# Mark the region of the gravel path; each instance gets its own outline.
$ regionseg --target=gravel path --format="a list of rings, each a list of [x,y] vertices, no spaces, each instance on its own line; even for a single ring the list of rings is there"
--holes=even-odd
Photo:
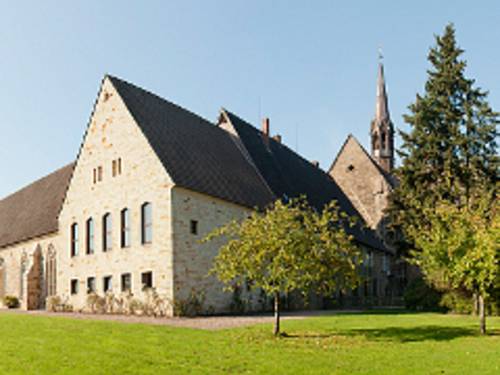
[[[216,316],[188,318],[161,318],[134,316],[116,315],[82,314],[84,313],[54,313],[43,311],[29,311],[0,309],[0,313],[36,316],[62,317],[74,319],[109,321],[114,321],[126,323],[136,323],[156,325],[161,325],[209,330],[216,330],[247,326],[264,323],[269,323],[273,322],[273,318],[272,314],[266,314],[242,316]],[[282,320],[304,319],[313,316],[332,315],[341,312],[345,313],[349,311],[343,310],[341,311],[308,311],[288,312],[282,314]]]

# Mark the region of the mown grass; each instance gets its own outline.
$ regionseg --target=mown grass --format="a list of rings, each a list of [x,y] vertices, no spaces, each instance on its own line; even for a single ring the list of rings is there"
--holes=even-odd
[[[272,338],[270,325],[266,324],[249,327],[212,332],[191,329],[50,317],[31,316],[0,313],[0,374],[226,374],[456,374],[500,374],[500,318],[488,318],[490,334],[484,338],[477,335],[477,320],[472,317],[432,314],[379,313],[345,314],[283,322],[283,328],[287,335],[281,338]]]

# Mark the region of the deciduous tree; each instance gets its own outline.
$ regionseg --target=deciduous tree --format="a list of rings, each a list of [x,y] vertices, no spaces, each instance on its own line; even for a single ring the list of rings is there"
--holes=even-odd
[[[214,261],[212,272],[229,288],[235,286],[250,285],[254,289],[261,289],[268,295],[273,296],[275,316],[274,334],[278,335],[280,331],[280,295],[294,291],[300,291],[305,294],[312,292],[331,294],[337,290],[355,286],[358,281],[357,261],[360,257],[360,252],[353,239],[345,230],[347,225],[352,225],[352,220],[341,214],[334,202],[326,206],[322,212],[318,212],[309,206],[303,198],[285,203],[279,200],[263,212],[256,211],[243,221],[233,221],[209,234],[203,241],[209,241],[221,237],[227,240],[220,250]]]

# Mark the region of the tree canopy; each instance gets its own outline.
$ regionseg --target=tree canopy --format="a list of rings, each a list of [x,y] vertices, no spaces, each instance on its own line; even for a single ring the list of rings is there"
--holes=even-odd
[[[345,229],[347,225],[352,225],[352,221],[339,211],[334,201],[319,212],[310,207],[303,198],[285,203],[279,200],[263,212],[254,212],[244,221],[233,221],[209,234],[204,241],[209,241],[217,237],[223,237],[228,240],[221,248],[214,261],[212,272],[228,287],[236,285],[250,285],[255,289],[259,289],[274,297],[276,318],[275,334],[279,334],[279,298],[281,294],[299,291],[306,293],[314,291],[324,294],[331,294],[337,290],[355,286],[358,281],[359,274],[357,268],[361,252]]]
[[[403,141],[400,152],[402,165],[396,172],[399,182],[390,199],[389,214],[392,220],[393,228],[402,232],[405,243],[405,250],[418,265],[428,280],[437,285],[443,282],[443,277],[448,277],[451,287],[465,286],[470,290],[483,293],[495,261],[490,254],[499,248],[492,248],[489,230],[494,224],[494,207],[497,197],[499,166],[496,141],[500,114],[492,110],[487,100],[487,93],[474,86],[475,82],[465,76],[466,61],[461,58],[464,51],[456,45],[454,25],[448,25],[442,36],[436,36],[436,45],[430,49],[428,57],[431,66],[423,95],[417,95],[415,102],[409,106],[410,113],[403,118],[410,127],[410,132],[399,131]]]

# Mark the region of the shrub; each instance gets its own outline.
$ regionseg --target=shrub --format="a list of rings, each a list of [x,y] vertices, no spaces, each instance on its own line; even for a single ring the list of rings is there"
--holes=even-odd
[[[474,299],[470,296],[460,291],[453,290],[445,293],[443,295],[440,302],[440,306],[444,307],[445,309],[454,313],[461,314],[469,314],[473,313],[474,309]]]
[[[408,285],[404,293],[404,301],[406,309],[421,311],[442,311],[444,307],[440,306],[441,293],[427,284],[423,278],[417,278]]]
[[[3,301],[5,306],[9,308],[10,309],[17,308],[20,306],[20,302],[18,298],[14,296],[8,295],[6,296],[5,296]]]
[[[46,310],[52,312],[58,312],[62,303],[61,298],[58,296],[48,296],[46,300]]]
[[[205,300],[205,296],[204,292],[199,292],[192,288],[190,295],[185,299],[178,299],[174,301],[173,308],[175,316],[187,316],[191,317],[203,314],[203,307]]]

